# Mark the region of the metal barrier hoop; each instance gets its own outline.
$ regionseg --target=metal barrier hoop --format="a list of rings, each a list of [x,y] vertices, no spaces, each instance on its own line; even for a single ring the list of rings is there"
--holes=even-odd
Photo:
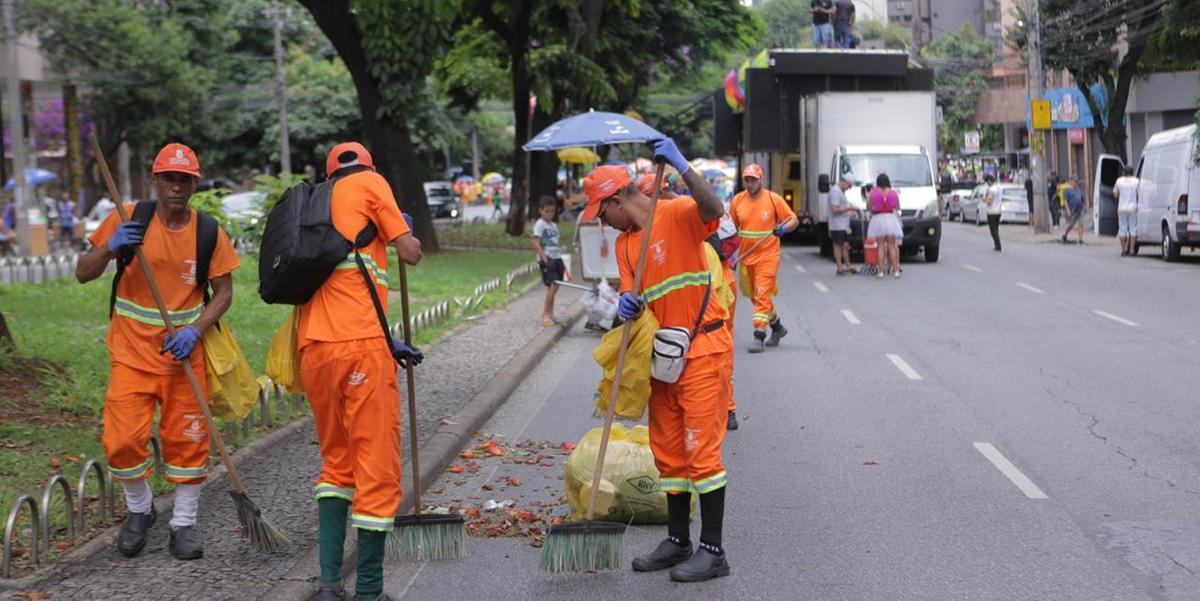
[[[107,515],[106,509],[113,509],[109,491],[108,481],[111,476],[100,464],[97,460],[93,459],[84,463],[78,482],[79,530],[82,532],[86,530],[85,506],[86,494],[86,486],[89,473],[94,472],[97,477],[99,492],[98,498],[100,506],[100,514],[101,522],[106,521]]]
[[[50,543],[50,503],[55,483],[62,489],[67,508],[67,531],[69,540],[74,544],[75,538],[74,501],[68,481],[62,474],[56,474],[50,478],[43,491],[40,516],[43,547],[45,551],[49,553]]]
[[[9,514],[5,527],[3,539],[3,551],[2,566],[0,566],[0,577],[11,578],[11,559],[13,530],[22,505],[29,505],[32,524],[31,530],[31,560],[36,567],[39,563],[40,558],[39,551],[39,533],[40,529],[39,512],[36,501],[30,495],[21,495],[15,501]]]

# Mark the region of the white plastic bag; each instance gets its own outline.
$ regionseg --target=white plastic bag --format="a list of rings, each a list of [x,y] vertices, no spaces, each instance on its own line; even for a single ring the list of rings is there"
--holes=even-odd
[[[585,292],[582,298],[589,322],[600,326],[606,329],[610,329],[617,312],[618,297],[616,293],[606,280],[601,279],[596,290]]]

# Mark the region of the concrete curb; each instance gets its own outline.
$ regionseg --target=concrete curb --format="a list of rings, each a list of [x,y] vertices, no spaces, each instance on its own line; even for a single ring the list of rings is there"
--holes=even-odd
[[[538,364],[540,360],[586,313],[578,303],[567,318],[565,327],[545,328],[498,370],[488,385],[482,390],[464,407],[445,421],[420,449],[422,490],[430,487],[455,459],[462,448],[488,420]],[[319,549],[314,546],[263,599],[267,601],[294,601],[307,599],[315,590],[313,583],[319,571]],[[356,547],[348,536],[343,566],[343,578],[348,578],[356,566]],[[406,495],[398,511],[400,515],[412,513],[412,495]],[[411,463],[407,462],[402,468],[404,474],[412,474]],[[411,490],[411,478],[407,490]]]
[[[114,525],[83,544],[67,552],[56,562],[44,565],[32,573],[22,577],[0,581],[0,591],[21,590],[30,588],[55,573],[86,560],[105,547],[114,545],[122,526]],[[305,416],[291,422],[250,443],[232,456],[236,467],[241,468],[256,457],[297,432],[312,422],[312,416]],[[155,507],[160,514],[169,516],[173,508],[175,498],[173,492],[154,499]],[[223,464],[219,464],[209,474],[204,487],[212,486],[226,479],[227,471]],[[115,497],[117,503],[124,502],[119,490]],[[247,490],[247,494],[253,499],[254,490]]]

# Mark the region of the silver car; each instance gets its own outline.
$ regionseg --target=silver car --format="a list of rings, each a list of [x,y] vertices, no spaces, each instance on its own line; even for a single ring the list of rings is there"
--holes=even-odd
[[[1018,223],[1028,224],[1029,219],[1028,202],[1025,189],[1022,185],[1004,183],[998,185],[1001,197],[1001,222]],[[977,225],[983,225],[987,223],[988,207],[984,201],[987,191],[987,184],[980,184],[973,189],[970,195],[961,200],[962,222],[973,222]]]

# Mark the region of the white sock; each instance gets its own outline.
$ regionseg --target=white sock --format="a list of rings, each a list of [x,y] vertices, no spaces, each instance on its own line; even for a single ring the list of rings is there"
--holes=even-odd
[[[152,510],[153,497],[152,492],[146,479],[131,481],[122,481],[123,489],[129,513],[146,514]]]
[[[195,525],[198,509],[198,502],[203,484],[178,484],[175,491],[175,502],[170,525],[172,529]]]

